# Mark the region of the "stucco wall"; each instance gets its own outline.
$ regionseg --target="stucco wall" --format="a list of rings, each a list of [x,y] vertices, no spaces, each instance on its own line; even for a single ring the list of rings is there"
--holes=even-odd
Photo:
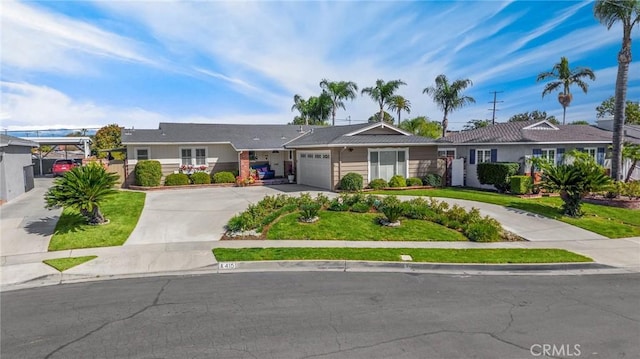
[[[24,193],[25,185],[25,181],[23,169],[26,166],[31,166],[31,170],[33,170],[30,147],[16,146],[7,146],[2,148],[2,162],[0,162],[0,200],[5,201],[9,201]]]
[[[127,146],[127,156],[129,164],[133,165],[137,162],[136,157],[136,148],[148,148],[150,159],[157,160],[164,165],[174,165],[178,167],[180,163],[181,155],[180,150],[183,148],[207,148],[207,161],[210,166],[217,162],[226,163],[231,162],[238,163],[238,154],[232,146],[227,144],[193,145],[184,144],[186,145],[131,145]]]

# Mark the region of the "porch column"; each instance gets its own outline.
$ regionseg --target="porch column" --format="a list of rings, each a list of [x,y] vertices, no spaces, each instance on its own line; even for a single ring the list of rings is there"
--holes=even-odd
[[[249,151],[242,151],[239,156],[240,167],[239,171],[239,175],[243,178],[247,178],[250,174],[250,168]]]

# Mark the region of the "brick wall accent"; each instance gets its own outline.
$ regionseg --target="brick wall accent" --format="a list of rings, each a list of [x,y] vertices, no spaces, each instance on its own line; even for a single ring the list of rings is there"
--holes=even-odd
[[[240,154],[240,170],[239,172],[241,177],[245,178],[249,176],[250,174],[250,168],[249,151],[242,151]]]

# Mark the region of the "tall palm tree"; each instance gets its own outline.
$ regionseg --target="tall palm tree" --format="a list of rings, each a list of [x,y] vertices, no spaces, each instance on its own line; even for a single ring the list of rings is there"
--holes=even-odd
[[[325,91],[318,96],[312,96],[307,100],[308,106],[308,115],[311,122],[316,125],[325,125],[331,113],[332,106],[332,102],[330,97]]]
[[[563,108],[563,119],[562,124],[565,125],[566,109],[570,104],[573,97],[570,91],[570,86],[574,84],[581,88],[585,94],[588,90],[588,84],[582,80],[588,77],[591,81],[595,80],[595,75],[591,69],[587,68],[579,67],[572,69],[569,66],[569,60],[565,57],[561,57],[560,62],[554,65],[551,71],[540,73],[537,77],[536,82],[549,79],[555,79],[547,84],[542,93],[542,97],[561,88],[561,92],[558,96],[558,100]]]
[[[401,111],[405,111],[409,114],[411,109],[411,105],[410,101],[399,95],[391,97],[388,103],[388,109],[393,111],[397,111],[398,117],[398,127],[401,123]]]
[[[379,122],[382,122],[384,117],[384,106],[387,105],[390,100],[393,96],[396,90],[402,85],[406,85],[406,83],[399,79],[386,82],[384,80],[378,79],[375,87],[368,87],[362,89],[361,94],[367,94],[375,101],[379,104]]]
[[[609,29],[616,23],[620,22],[622,24],[623,34],[621,49],[618,54],[618,66],[615,91],[615,105],[613,127],[613,153],[611,177],[617,180],[621,178],[622,166],[622,149],[624,140],[623,127],[625,119],[625,106],[629,65],[632,60],[631,45],[631,33],[634,26],[640,22],[640,0],[596,0],[594,7],[594,14],[597,19]]]
[[[469,96],[463,96],[462,91],[473,85],[472,81],[469,79],[459,79],[450,84],[445,74],[441,74],[435,78],[435,86],[431,86],[424,89],[423,93],[429,95],[437,105],[444,113],[442,124],[442,136],[445,137],[448,125],[448,115],[455,110],[461,108],[470,103],[475,103],[475,99]]]
[[[328,94],[332,102],[332,125],[335,126],[335,117],[337,108],[345,109],[345,105],[343,101],[348,99],[351,100],[355,99],[357,96],[358,87],[356,83],[348,81],[333,82],[326,79],[323,79],[320,83],[320,87]]]
[[[307,100],[302,97],[301,95],[297,94],[295,95],[294,96],[294,105],[291,107],[291,111],[297,110],[300,114],[300,117],[304,120],[304,124],[308,126],[308,116],[309,118],[308,109],[308,104]]]

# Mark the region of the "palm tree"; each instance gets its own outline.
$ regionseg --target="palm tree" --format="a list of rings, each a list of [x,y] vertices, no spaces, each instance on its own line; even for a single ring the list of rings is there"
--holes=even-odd
[[[369,87],[362,89],[361,93],[369,95],[371,98],[379,104],[379,122],[382,122],[384,117],[384,106],[388,104],[388,103],[400,85],[406,85],[406,83],[399,79],[386,82],[384,80],[378,79],[375,87]]]
[[[623,34],[621,49],[618,54],[618,66],[615,91],[615,105],[613,125],[613,153],[611,177],[617,180],[621,178],[622,165],[622,149],[624,140],[623,127],[625,120],[625,106],[629,65],[632,60],[631,45],[631,32],[634,26],[640,22],[640,0],[626,0],[622,1],[618,0],[596,0],[594,7],[594,16],[609,29],[616,23],[620,22],[622,24]]]
[[[335,120],[336,112],[337,108],[345,109],[345,105],[343,101],[347,99],[352,100],[356,98],[358,89],[357,85],[353,82],[344,81],[334,82],[328,81],[327,79],[323,79],[320,83],[320,87],[328,94],[331,99],[332,103],[332,125],[335,126]]]
[[[447,78],[443,73],[435,78],[435,86],[431,86],[424,89],[423,93],[429,95],[437,105],[444,113],[442,124],[442,136],[445,137],[448,125],[448,115],[455,110],[461,108],[470,103],[475,103],[475,99],[471,97],[462,95],[462,91],[473,84],[470,79],[459,79],[450,84]]]
[[[65,173],[63,177],[55,180],[53,185],[45,194],[46,208],[50,208],[69,207],[78,210],[83,217],[85,217],[90,224],[101,224],[107,222],[99,207],[108,196],[115,194],[117,191],[113,188],[118,179],[116,174],[107,172],[101,164],[94,163],[86,166],[76,167]]]
[[[304,122],[305,125],[308,125],[308,102],[301,95],[297,94],[295,95],[294,96],[294,105],[291,107],[291,111],[297,110],[300,114],[300,116]]]
[[[579,67],[572,69],[569,67],[569,63],[567,57],[561,57],[560,62],[554,65],[551,71],[547,72],[543,72],[538,75],[536,80],[537,82],[549,79],[556,79],[546,84],[542,93],[542,97],[561,88],[562,92],[558,96],[558,100],[563,108],[563,119],[562,124],[565,125],[566,109],[570,104],[573,96],[570,91],[570,86],[574,84],[581,88],[585,94],[588,90],[588,85],[582,79],[586,77],[593,81],[595,79],[595,75],[591,69]]]
[[[307,106],[309,118],[312,124],[321,125],[325,125],[330,115],[332,107],[332,102],[330,97],[327,93],[323,92],[318,96],[312,96],[307,100],[308,106]]]
[[[441,124],[438,122],[431,122],[427,117],[423,116],[419,116],[412,119],[404,120],[401,123],[399,127],[404,130],[420,136],[432,138],[439,138],[441,131]]]
[[[391,97],[388,103],[388,109],[393,111],[397,111],[398,117],[398,127],[401,123],[401,111],[405,111],[410,114],[411,105],[410,101],[401,96],[397,95],[392,97]]]

